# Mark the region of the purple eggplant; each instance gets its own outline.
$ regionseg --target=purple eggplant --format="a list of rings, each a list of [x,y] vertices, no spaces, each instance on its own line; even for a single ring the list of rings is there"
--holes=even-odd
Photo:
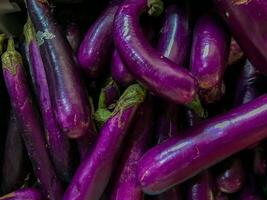
[[[128,87],[119,100],[117,105],[108,121],[104,124],[100,132],[98,139],[91,152],[87,154],[83,161],[76,172],[71,182],[66,191],[63,199],[66,200],[96,200],[100,198],[106,187],[113,170],[115,166],[114,165],[117,161],[121,151],[121,146],[136,112],[139,106],[143,101],[145,97],[145,91],[137,83]]]
[[[212,181],[211,174],[207,169],[196,176],[192,178],[189,182],[187,190],[187,199],[190,200],[213,200],[214,198],[213,192],[212,189]]]
[[[234,39],[232,37],[230,45],[230,49],[228,61],[228,65],[233,65],[237,63],[244,58],[244,53],[241,49],[240,47]]]
[[[228,58],[230,45],[230,38],[228,34],[225,30],[220,22],[215,16],[209,15],[204,15],[199,18],[196,24],[194,31],[193,41],[191,53],[191,59],[190,64],[192,73],[197,79],[199,84],[200,90],[200,95],[206,103],[212,103],[220,99],[224,93],[223,77],[225,69],[227,65]]]
[[[203,122],[187,130],[179,135],[167,140],[163,143],[151,148],[142,158],[138,163],[137,174],[144,191],[150,194],[157,194],[165,191],[171,187],[184,181],[213,165],[234,154],[267,137],[267,96],[264,95],[227,113],[219,115]]]
[[[66,30],[66,37],[74,53],[76,53],[78,51],[82,38],[82,32],[81,34],[79,26],[75,23],[71,23],[67,25]]]
[[[36,177],[42,188],[45,195],[51,199],[56,200],[61,199],[62,195],[62,187],[61,183],[57,177],[51,161],[49,157],[45,142],[44,133],[36,111],[34,109],[30,92],[26,79],[21,56],[15,49],[13,39],[9,39],[7,51],[2,55],[3,72],[5,81],[12,105],[14,111],[19,122],[21,126],[24,130],[22,135],[30,158],[32,162],[33,169]]]
[[[112,113],[112,111],[115,107],[118,99],[119,97],[119,91],[120,93],[118,86],[113,80],[114,79],[110,78],[107,81],[107,82],[103,88],[101,90],[99,97],[98,107],[96,113],[95,111],[94,117],[100,128],[108,119],[109,119]]]
[[[136,176],[136,166],[138,161],[148,148],[149,140],[151,135],[151,131],[153,116],[153,104],[152,100],[147,100],[137,112],[136,117],[135,115],[136,120],[132,127],[134,131],[131,131],[129,140],[126,145],[126,149],[124,151],[120,164],[123,167],[119,167],[117,171],[114,179],[115,183],[113,188],[111,194],[110,200],[143,200],[144,194],[138,180]]]
[[[57,173],[63,180],[68,181],[70,180],[72,172],[72,166],[71,147],[69,139],[62,132],[59,127],[55,118],[54,111],[50,97],[47,79],[45,71],[44,66],[36,39],[35,35],[35,31],[33,27],[32,23],[28,17],[28,20],[24,27],[24,31],[25,41],[28,49],[29,61],[29,65],[32,79],[34,80],[33,85],[34,83],[35,94],[38,100],[42,116],[46,136],[46,140],[52,161],[55,167]]]
[[[45,68],[51,101],[54,109],[55,116],[62,131],[67,134],[71,138],[77,138],[87,133],[88,128],[90,125],[90,115],[89,104],[86,91],[83,86],[80,75],[73,57],[71,48],[66,39],[60,30],[59,26],[51,14],[47,0],[38,1],[34,0],[27,0],[27,6],[30,17],[35,27],[37,40]]]
[[[20,189],[11,193],[5,195],[1,197],[0,196],[0,200],[42,200],[44,199],[41,194],[37,189],[33,188],[29,188],[25,189]]]
[[[185,104],[192,107],[199,106],[198,101],[197,106],[195,103],[198,99],[197,95],[198,89],[197,82],[190,72],[183,68],[178,66],[173,62],[166,58],[151,46],[142,31],[139,22],[139,18],[143,11],[149,8],[149,13],[154,13],[162,9],[162,5],[159,0],[155,1],[148,1],[148,5],[146,0],[125,0],[120,7],[116,15],[114,25],[114,32],[113,30],[115,44],[118,51],[129,72],[133,75],[135,79],[155,94],[166,98],[176,103]]]
[[[0,184],[1,192],[4,194],[8,193],[20,187],[24,182],[29,172],[29,164],[24,144],[22,138],[22,130],[19,124],[13,111],[11,111],[9,118],[8,127],[6,135],[4,155],[2,168],[1,185]]]
[[[135,81],[133,77],[128,71],[126,68],[126,67],[121,59],[120,55],[119,55],[117,50],[115,49],[113,52],[112,58],[112,62],[111,67],[112,77],[118,84],[123,86],[127,86],[131,84]]]
[[[245,172],[241,159],[238,157],[234,157],[229,160],[229,158],[226,162],[225,160],[223,164],[224,165],[216,175],[216,181],[218,189],[223,192],[229,194],[234,193],[240,190],[243,186],[245,182]]]
[[[267,45],[266,41],[267,31],[266,27],[267,23],[267,1],[263,0],[213,0],[213,1],[219,12],[224,19],[235,39],[240,46],[246,56],[256,68],[257,68],[263,73],[267,74],[267,57],[265,52],[267,51]]]
[[[111,55],[113,44],[112,30],[114,18],[120,4],[121,0],[113,0],[89,29],[86,34],[82,42],[78,52],[78,60],[82,68],[87,74],[90,77],[98,77],[101,73],[107,63],[108,59]]]

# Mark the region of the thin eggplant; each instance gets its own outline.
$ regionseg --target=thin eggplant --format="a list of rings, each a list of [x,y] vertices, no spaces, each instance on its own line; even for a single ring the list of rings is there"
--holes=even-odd
[[[142,158],[138,163],[137,174],[144,191],[150,194],[157,194],[165,191],[171,187],[184,181],[213,165],[234,154],[267,137],[267,96],[263,95],[253,101],[234,109],[227,113],[216,116],[197,125],[187,130],[179,135],[167,140],[163,143],[151,148]]]
[[[80,75],[73,57],[72,51],[58,24],[53,17],[51,13],[47,0],[38,1],[34,0],[26,0],[29,15],[35,27],[37,40],[40,50],[46,73],[50,96],[55,115],[61,130],[71,138],[77,138],[87,133],[88,128],[90,125],[90,115],[89,104],[86,91],[84,88]]]
[[[76,53],[78,51],[82,38],[82,34],[79,27],[76,23],[71,23],[67,25],[66,29],[65,33],[66,31],[66,37],[74,53]]]
[[[37,189],[33,188],[29,188],[25,189],[20,189],[11,193],[5,195],[1,197],[0,196],[0,200],[44,200],[44,199],[41,194]]]
[[[144,194],[138,180],[136,176],[136,166],[138,161],[148,148],[149,142],[151,135],[152,126],[153,118],[153,99],[147,99],[139,109],[137,112],[136,117],[135,115],[136,120],[132,127],[134,131],[131,131],[130,136],[123,154],[120,164],[121,165],[116,172],[116,175],[114,179],[115,183],[112,189],[110,200],[143,200]]]
[[[44,194],[52,200],[56,200],[61,199],[63,190],[61,183],[56,175],[55,170],[49,157],[45,142],[44,133],[43,129],[36,111],[35,110],[32,101],[30,90],[26,79],[21,57],[20,53],[15,50],[14,43],[13,39],[9,39],[7,51],[2,55],[2,67],[5,81],[7,88],[11,101],[13,109],[19,122],[21,126],[24,130],[22,136],[30,158],[35,175],[37,179],[40,184]]]
[[[96,78],[102,73],[111,55],[113,44],[112,30],[114,18],[117,11],[122,0],[112,0],[107,7],[99,17],[89,29],[86,34],[80,46],[77,57],[81,67],[86,73],[90,77]]]
[[[245,183],[245,171],[243,166],[242,161],[239,157],[234,157],[224,161],[222,169],[218,172],[216,174],[216,183],[219,190],[225,193],[229,194],[234,193],[238,191],[242,188]]]
[[[145,90],[137,84],[135,84],[128,87],[121,97],[116,107],[111,116],[101,129],[98,139],[91,152],[84,158],[66,191],[63,200],[96,200],[100,198],[106,187],[113,171],[121,151],[121,146],[136,112],[139,106],[143,101],[145,97]]]
[[[244,58],[244,53],[241,49],[240,47],[235,40],[235,39],[232,38],[231,40],[230,49],[228,61],[228,65],[233,65],[239,62]]]
[[[20,126],[13,111],[10,112],[7,132],[6,135],[5,146],[4,157],[3,161],[0,185],[1,191],[4,194],[11,192],[16,189],[23,185],[25,179],[30,170],[29,169],[29,160],[28,160],[24,144],[21,136],[23,131]]]
[[[198,90],[197,81],[190,72],[182,67],[177,66],[176,64],[165,57],[151,46],[142,32],[139,23],[139,18],[142,13],[150,7],[149,12],[150,14],[162,9],[162,5],[159,0],[155,1],[148,1],[148,5],[146,0],[125,0],[120,7],[116,15],[114,25],[114,32],[113,30],[115,44],[118,51],[129,72],[133,75],[135,79],[151,91],[156,94],[176,103],[185,104],[199,108],[198,99],[197,94]]]
[[[22,133],[23,129],[22,130],[20,126],[13,111],[10,112],[7,132],[6,134],[5,147],[3,159],[2,164],[3,162],[2,168],[1,179],[0,183],[1,193],[5,194],[13,191],[20,187],[24,182],[30,170],[29,160],[26,152],[22,137]]]
[[[192,73],[197,79],[199,84],[200,90],[200,95],[203,100],[207,103],[212,103],[220,99],[224,93],[224,89],[223,78],[225,69],[227,65],[230,47],[230,39],[229,35],[226,31],[222,24],[215,16],[211,15],[202,15],[197,21],[194,31],[192,48],[191,53],[190,65]]]
[[[267,74],[267,55],[266,57],[267,45],[266,39],[267,33],[267,1],[263,0],[213,0],[214,3],[218,11],[225,21],[233,35],[234,38],[240,46],[246,56],[256,68],[260,70],[263,73]]]
[[[24,32],[25,40],[28,50],[29,61],[29,65],[34,86],[35,92],[38,102],[42,116],[42,120],[45,130],[46,137],[46,141],[48,145],[50,156],[55,167],[56,171],[60,178],[68,182],[71,178],[73,168],[73,164],[71,154],[71,145],[69,140],[65,134],[63,134],[59,127],[54,114],[54,109],[53,109],[48,86],[47,77],[45,71],[44,66],[36,39],[35,32],[33,25],[29,17],[24,27]]]
[[[125,87],[131,84],[135,81],[134,77],[129,73],[125,65],[121,59],[120,55],[119,55],[117,50],[115,49],[113,52],[112,57],[111,70],[112,74],[112,78],[120,85]]]

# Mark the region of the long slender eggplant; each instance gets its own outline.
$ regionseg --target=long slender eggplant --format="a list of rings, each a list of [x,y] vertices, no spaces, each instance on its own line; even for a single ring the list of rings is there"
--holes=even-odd
[[[199,85],[200,89],[200,95],[206,103],[210,103],[219,100],[224,93],[223,77],[225,69],[227,65],[230,47],[230,38],[228,34],[224,28],[222,24],[215,16],[209,15],[204,15],[199,18],[196,24],[194,31],[193,41],[191,53],[191,59],[190,64],[192,73],[198,80]]]
[[[20,187],[24,182],[26,178],[28,173],[30,172],[29,168],[30,168],[29,162],[25,148],[22,138],[22,130],[19,124],[13,111],[11,111],[8,124],[8,129],[6,135],[4,155],[2,168],[1,179],[0,183],[1,193],[5,194],[13,191]]]
[[[263,95],[253,101],[234,109],[227,113],[219,115],[208,120],[202,122],[198,125],[187,130],[179,135],[167,140],[163,143],[151,148],[142,158],[138,163],[137,174],[144,191],[150,194],[157,194],[165,191],[171,187],[184,181],[213,165],[234,154],[267,137],[267,96]]]
[[[138,161],[148,148],[150,138],[151,134],[153,118],[153,99],[147,99],[139,109],[137,112],[136,117],[135,115],[136,120],[132,127],[133,127],[133,131],[131,131],[129,139],[126,145],[127,146],[121,160],[120,165],[123,167],[119,167],[117,171],[114,179],[115,183],[111,193],[111,200],[144,200],[144,194],[138,180],[136,176],[136,166]]]
[[[106,82],[104,87],[101,90],[99,97],[98,107],[94,115],[94,117],[100,128],[105,122],[106,122],[111,115],[114,108],[115,108],[117,101],[119,98],[120,92],[118,86],[114,81],[112,78],[108,78],[107,82]]]
[[[65,133],[71,138],[77,138],[87,133],[88,128],[90,125],[90,115],[89,104],[86,91],[83,86],[80,75],[73,57],[71,49],[66,39],[60,30],[58,25],[51,14],[47,0],[40,1],[32,0],[26,0],[29,14],[37,33],[36,35],[45,69],[48,83],[50,96],[54,110],[56,118],[61,129]]]
[[[28,50],[29,57],[31,76],[34,81],[35,94],[38,100],[42,116],[46,136],[46,140],[52,161],[55,167],[57,173],[63,180],[68,181],[70,180],[72,172],[72,166],[71,147],[70,142],[66,135],[62,133],[58,125],[54,114],[48,86],[47,78],[37,42],[36,40],[35,33],[32,23],[28,17],[28,20],[24,27],[24,34]]]
[[[89,77],[98,77],[104,69],[105,66],[109,60],[109,58],[111,55],[113,44],[112,30],[114,18],[120,4],[124,0],[113,0],[99,17],[89,29],[86,34],[82,42],[78,52],[78,60],[82,68],[86,72]]]
[[[25,189],[20,189],[11,193],[5,195],[1,197],[0,196],[0,200],[44,200],[44,199],[41,194],[37,189],[33,188],[29,188]]]
[[[104,124],[100,132],[99,138],[94,146],[94,149],[86,156],[76,172],[74,176],[72,181],[68,187],[66,191],[63,199],[66,200],[96,200],[100,198],[103,193],[108,182],[112,172],[115,166],[114,165],[117,161],[119,155],[121,151],[121,146],[136,112],[140,104],[144,100],[145,96],[145,91],[137,83],[128,87],[121,97],[116,107],[108,121]]]
[[[256,68],[257,68],[263,73],[267,74],[267,57],[265,52],[267,51],[267,44],[266,40],[267,32],[267,2],[264,0],[213,0],[213,1],[219,12],[224,19],[235,39],[238,43],[246,56]]]
[[[240,47],[234,39],[232,38],[231,40],[230,49],[228,61],[228,65],[233,65],[237,63],[244,58],[244,53],[241,49]]]
[[[61,183],[57,177],[51,161],[49,157],[45,142],[44,133],[43,129],[33,105],[29,88],[26,79],[21,56],[15,49],[13,39],[9,39],[7,51],[2,55],[3,72],[5,81],[11,101],[13,109],[19,122],[21,126],[24,130],[23,135],[24,142],[31,160],[33,169],[36,177],[42,188],[45,195],[51,199],[56,200],[61,199],[62,195],[62,187]]]
[[[123,86],[127,86],[131,84],[135,81],[134,77],[130,74],[125,65],[121,59],[120,55],[119,55],[117,50],[116,49],[113,51],[112,58],[111,69],[112,73],[112,77],[119,85]]]
[[[71,23],[67,25],[66,30],[66,37],[71,47],[75,54],[78,50],[82,39],[82,34],[79,27],[76,23]]]
[[[190,72],[182,67],[178,67],[175,63],[166,58],[151,46],[142,32],[139,23],[139,18],[142,13],[150,7],[149,13],[157,13],[157,11],[162,9],[161,1],[148,1],[148,5],[146,0],[125,0],[120,7],[116,15],[114,25],[114,29],[113,33],[116,47],[122,59],[130,73],[134,76],[135,79],[151,91],[156,94],[172,101],[176,103],[192,105],[196,106],[195,102],[198,100],[197,94],[198,90],[197,82]]]

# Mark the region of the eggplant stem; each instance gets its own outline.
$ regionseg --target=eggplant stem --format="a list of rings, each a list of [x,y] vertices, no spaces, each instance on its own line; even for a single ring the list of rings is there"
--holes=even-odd
[[[149,11],[148,9],[148,14],[151,16],[157,17],[158,16],[163,12],[164,8],[164,4],[162,0],[148,0],[148,5]]]
[[[203,107],[198,96],[190,103],[185,105],[189,108],[194,111],[197,115],[203,119],[207,118],[208,116],[207,112]]]

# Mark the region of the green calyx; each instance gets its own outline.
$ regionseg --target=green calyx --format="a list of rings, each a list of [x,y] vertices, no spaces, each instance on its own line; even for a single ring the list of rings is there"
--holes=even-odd
[[[3,45],[6,38],[5,34],[0,34],[0,55],[2,55],[3,51]]]
[[[22,57],[18,51],[16,51],[14,41],[11,37],[8,41],[7,50],[7,51],[3,53],[2,58],[1,56],[2,60],[3,68],[8,70],[9,71],[14,75],[16,74],[17,70],[17,66],[22,64]]]
[[[98,127],[100,127],[111,117],[112,113],[112,112],[107,109],[103,108],[104,109],[99,109],[95,112],[94,117],[98,125]]]
[[[207,118],[207,114],[206,110],[202,107],[199,97],[198,96],[190,103],[185,105],[189,108],[195,112],[199,117],[203,119]]]
[[[27,21],[23,28],[23,32],[25,39],[26,43],[29,43],[36,38],[35,30],[31,20],[29,16],[28,15]]]
[[[120,98],[117,105],[112,113],[112,115],[114,115],[134,105],[136,105],[141,103],[144,101],[146,94],[146,90],[138,84],[132,84],[134,85],[130,85],[125,91]]]
[[[158,16],[163,12],[164,8],[164,4],[162,0],[148,0],[148,5],[149,11],[148,9],[148,14],[151,16],[157,17]]]

